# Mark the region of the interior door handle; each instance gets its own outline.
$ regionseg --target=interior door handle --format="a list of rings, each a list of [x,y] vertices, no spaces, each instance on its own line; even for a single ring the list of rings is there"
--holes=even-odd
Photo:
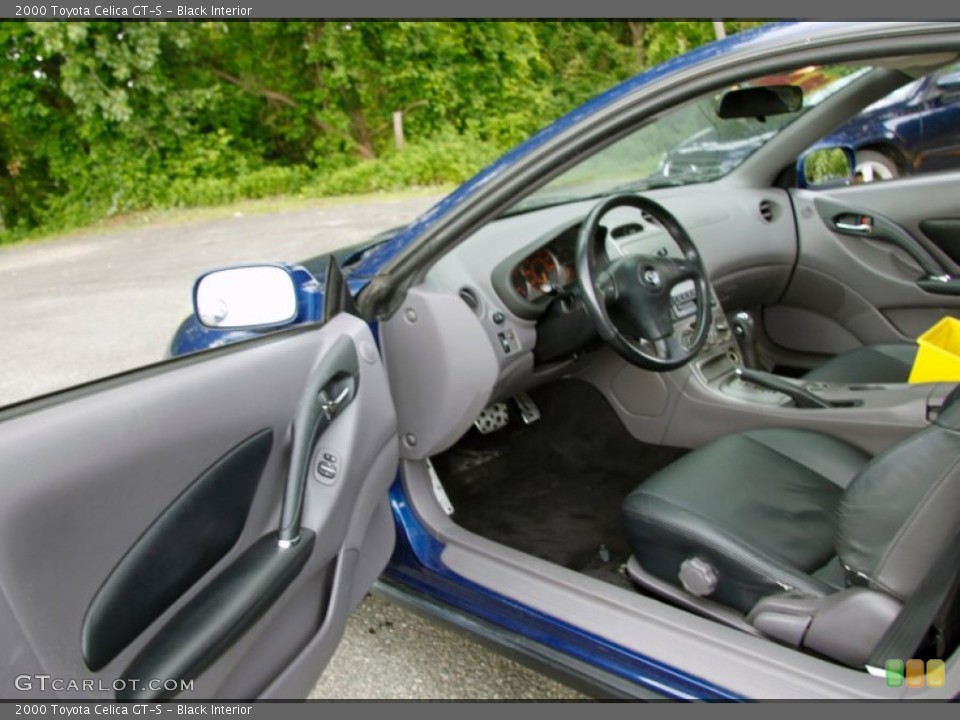
[[[871,233],[873,229],[872,222],[852,223],[837,219],[834,224],[837,229],[845,232],[849,232],[867,235]]]
[[[938,261],[906,230],[885,216],[866,212],[862,212],[843,203],[821,196],[813,200],[817,211],[824,223],[830,228],[842,234],[852,235],[890,244],[899,248],[912,258],[920,267],[925,277],[943,275],[945,271]]]
[[[348,385],[333,399],[329,399],[326,389],[320,392],[318,397],[322,410],[331,421],[334,418],[341,406],[351,393],[352,387]]]

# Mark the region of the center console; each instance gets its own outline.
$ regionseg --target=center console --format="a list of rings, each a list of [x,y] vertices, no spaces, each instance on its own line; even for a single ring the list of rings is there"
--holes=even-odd
[[[945,398],[954,387],[954,383],[914,384],[886,384],[872,383],[832,384],[774,375],[744,364],[753,343],[743,343],[737,316],[728,321],[715,300],[712,327],[707,341],[685,375],[675,377],[681,382],[680,395],[662,442],[694,448],[723,434],[765,427],[791,427],[823,432],[846,440],[873,453],[879,452],[925,426],[935,417]]]

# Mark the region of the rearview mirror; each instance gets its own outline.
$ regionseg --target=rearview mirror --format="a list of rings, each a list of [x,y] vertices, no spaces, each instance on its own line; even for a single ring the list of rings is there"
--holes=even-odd
[[[820,147],[799,157],[797,170],[798,186],[803,187],[831,187],[849,184],[854,179],[855,157],[854,152],[851,148],[842,146]]]
[[[293,321],[297,315],[297,286],[290,272],[285,267],[273,265],[250,265],[223,269],[210,272],[198,278],[194,290],[194,311],[201,325],[214,328],[252,328],[284,325]]]
[[[756,118],[762,120],[769,116],[798,112],[803,107],[803,92],[800,87],[791,85],[771,85],[767,86],[746,87],[729,90],[721,96],[716,110],[717,116],[724,119],[743,118]]]

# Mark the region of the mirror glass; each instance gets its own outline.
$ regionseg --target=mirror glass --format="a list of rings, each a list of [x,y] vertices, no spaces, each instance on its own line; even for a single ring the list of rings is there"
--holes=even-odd
[[[247,266],[214,271],[201,277],[197,283],[194,300],[196,316],[204,326],[216,328],[228,328],[270,326],[291,322],[297,315],[297,300],[295,283],[288,270],[277,266]]]
[[[849,155],[843,148],[837,147],[816,148],[804,157],[803,164],[804,178],[808,187],[823,185],[849,180],[853,172]]]

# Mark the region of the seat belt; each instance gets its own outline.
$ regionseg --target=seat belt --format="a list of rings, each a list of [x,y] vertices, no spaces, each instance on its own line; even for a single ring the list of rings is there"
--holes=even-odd
[[[960,525],[951,541],[887,630],[881,638],[865,665],[872,674],[882,673],[888,659],[910,659],[922,642],[960,575]]]

